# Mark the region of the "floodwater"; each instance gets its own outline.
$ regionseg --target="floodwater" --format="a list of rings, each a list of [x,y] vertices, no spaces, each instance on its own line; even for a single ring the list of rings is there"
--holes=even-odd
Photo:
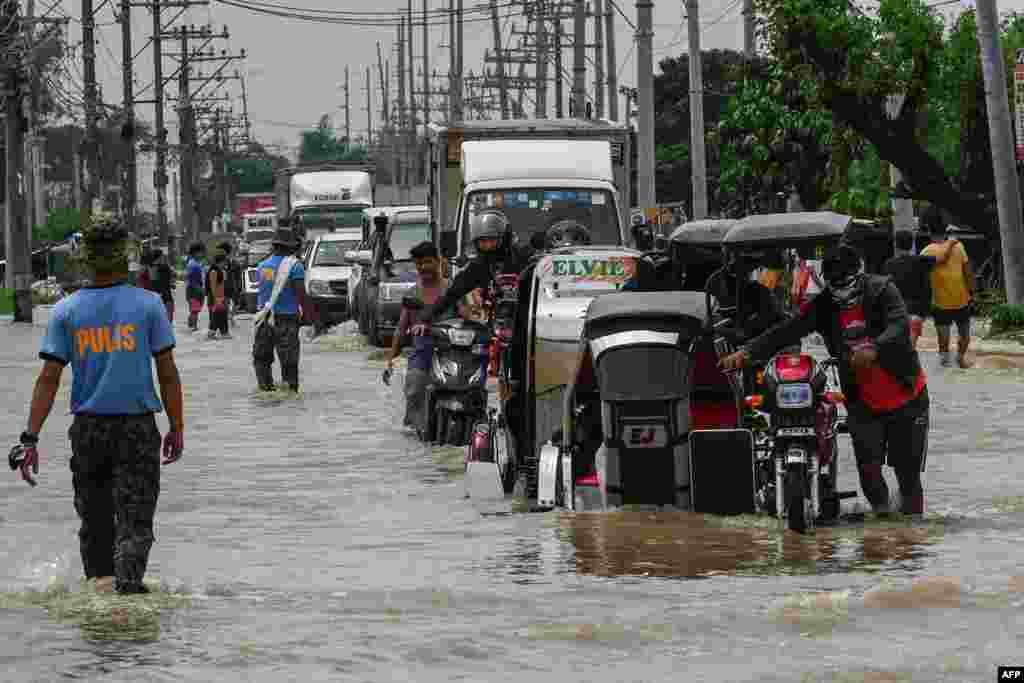
[[[940,370],[928,353],[933,408],[931,446],[926,477],[929,513],[925,522],[883,521],[849,522],[804,538],[780,531],[771,519],[626,512],[606,515],[479,510],[463,497],[461,452],[424,449],[401,431],[400,376],[390,389],[379,382],[381,367],[355,339],[334,338],[303,346],[301,398],[287,400],[253,393],[249,323],[242,321],[233,340],[213,341],[186,336],[180,323],[177,355],[187,393],[186,455],[181,462],[164,470],[149,577],[163,587],[150,597],[99,596],[82,587],[66,440],[68,376],[43,435],[41,484],[32,490],[11,473],[0,479],[0,679],[7,681],[477,681],[991,681],[997,665],[1024,664],[1024,467],[1015,462],[1024,429],[1022,371],[1016,369]],[[0,360],[6,392],[0,426],[11,442],[22,429],[35,375],[40,328],[0,328]],[[843,489],[856,486],[848,444],[843,443]]]

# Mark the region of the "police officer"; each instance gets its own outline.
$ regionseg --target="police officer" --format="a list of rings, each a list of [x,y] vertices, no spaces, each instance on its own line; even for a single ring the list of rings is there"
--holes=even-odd
[[[273,392],[275,385],[272,370],[275,351],[282,368],[282,380],[294,393],[299,391],[299,373],[300,347],[299,332],[301,311],[305,304],[304,269],[301,261],[293,256],[299,243],[290,229],[280,229],[272,241],[273,253],[258,265],[260,276],[258,295],[258,313],[254,322],[255,334],[253,350],[254,367],[259,389]],[[271,306],[271,300],[278,274],[282,268],[287,268],[287,283],[281,289],[277,299]]]
[[[91,283],[58,303],[53,309],[39,355],[44,363],[33,393],[27,428],[10,455],[10,464],[33,487],[39,466],[38,440],[41,429],[52,408],[65,365],[72,366],[71,413],[75,416],[70,431],[75,508],[80,518],[80,550],[86,579],[97,579],[97,589],[129,594],[148,592],[143,581],[153,540],[153,519],[160,487],[161,437],[154,415],[166,407],[171,428],[163,438],[163,465],[178,461],[183,451],[183,395],[173,353],[175,338],[160,295],[129,285],[128,232],[113,217],[97,218],[82,234],[83,257],[93,276]],[[151,364],[155,359],[162,403],[153,384]]]

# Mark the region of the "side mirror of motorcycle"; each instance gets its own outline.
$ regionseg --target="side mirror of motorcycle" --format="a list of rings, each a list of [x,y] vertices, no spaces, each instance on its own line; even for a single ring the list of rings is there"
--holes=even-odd
[[[452,260],[453,265],[459,268],[461,268],[468,264],[469,260],[466,255],[459,255]]]

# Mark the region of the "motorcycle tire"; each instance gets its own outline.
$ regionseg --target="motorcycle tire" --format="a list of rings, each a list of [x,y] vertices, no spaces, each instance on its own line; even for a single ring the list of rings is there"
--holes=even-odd
[[[502,473],[502,482],[506,494],[513,493],[518,476],[518,470],[511,444],[511,437],[503,419],[495,418],[490,421],[492,460],[500,465],[504,459],[505,465]],[[505,453],[503,458],[499,456],[503,449]]]
[[[787,471],[784,481],[784,498],[786,505],[787,526],[790,530],[800,534],[805,533],[808,527],[805,510],[806,465],[791,465]]]

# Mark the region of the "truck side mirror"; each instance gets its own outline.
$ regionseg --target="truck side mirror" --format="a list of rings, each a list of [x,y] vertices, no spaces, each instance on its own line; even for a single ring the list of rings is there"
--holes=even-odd
[[[457,231],[451,230],[446,231],[442,231],[440,237],[440,249],[441,255],[447,258],[451,258],[455,257],[457,250]]]

